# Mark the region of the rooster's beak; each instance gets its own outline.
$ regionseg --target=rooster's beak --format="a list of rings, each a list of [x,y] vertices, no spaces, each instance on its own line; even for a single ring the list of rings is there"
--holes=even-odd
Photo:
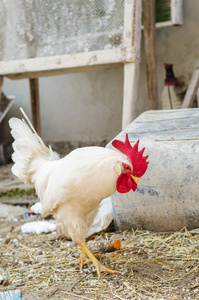
[[[139,181],[139,178],[131,174],[132,175],[130,175],[133,180],[134,180],[137,185]]]

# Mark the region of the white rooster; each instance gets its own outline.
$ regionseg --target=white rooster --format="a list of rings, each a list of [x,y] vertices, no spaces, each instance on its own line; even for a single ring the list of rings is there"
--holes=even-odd
[[[89,227],[92,225],[96,212],[101,201],[106,198],[112,195],[116,190],[121,193],[125,193],[131,190],[136,191],[138,180],[146,171],[148,165],[147,156],[143,156],[144,149],[138,152],[138,141],[132,148],[127,135],[124,143],[115,139],[112,144],[121,152],[101,147],[87,147],[76,149],[62,159],[60,159],[58,154],[52,150],[50,146],[46,147],[41,138],[39,137],[28,119],[29,126],[23,121],[17,118],[11,118],[9,122],[11,129],[11,134],[15,140],[13,144],[14,151],[12,158],[15,163],[12,168],[12,172],[22,181],[26,184],[33,184],[42,204],[42,210],[43,214],[52,213],[57,221],[57,228],[63,235],[71,237],[73,241],[77,242],[81,249],[80,259],[82,269],[86,261],[86,257],[90,259],[96,268],[99,279],[102,271],[113,273],[116,271],[107,268],[101,264],[87,247],[85,241]]]

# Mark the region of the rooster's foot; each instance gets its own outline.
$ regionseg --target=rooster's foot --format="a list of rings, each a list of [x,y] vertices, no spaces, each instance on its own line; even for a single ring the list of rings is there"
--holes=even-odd
[[[106,267],[99,262],[95,256],[88,248],[85,244],[79,244],[81,252],[80,257],[80,261],[81,269],[83,268],[84,264],[91,262],[92,262],[96,269],[98,274],[98,279],[102,278],[101,277],[101,272],[116,273],[118,273],[119,272]],[[99,257],[99,254],[95,255],[97,256],[98,255]],[[88,258],[88,259],[86,258],[87,256]]]

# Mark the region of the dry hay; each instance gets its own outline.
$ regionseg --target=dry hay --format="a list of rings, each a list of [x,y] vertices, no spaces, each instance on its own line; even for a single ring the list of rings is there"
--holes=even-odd
[[[121,273],[117,274],[108,274],[102,273],[102,278],[98,281],[96,272],[91,265],[86,265],[82,271],[79,269],[79,250],[74,244],[53,234],[28,235],[24,235],[18,230],[16,230],[16,223],[12,222],[7,226],[4,220],[0,225],[4,225],[4,230],[0,230],[0,273],[4,278],[1,282],[0,287],[0,291],[20,289],[22,294],[22,299],[140,299],[198,299],[199,283],[198,277],[199,273],[198,263],[199,261],[199,237],[196,230],[195,234],[183,229],[179,232],[169,233],[157,233],[146,231],[121,232],[119,236],[122,242],[121,250],[103,254],[100,259],[105,265],[117,270]],[[100,250],[105,243],[115,238],[115,232],[106,232],[92,237],[87,243],[91,250]],[[9,227],[9,233],[5,231]]]

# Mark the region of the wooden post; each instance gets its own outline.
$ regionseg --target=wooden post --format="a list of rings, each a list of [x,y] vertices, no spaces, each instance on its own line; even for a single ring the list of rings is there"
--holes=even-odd
[[[196,96],[196,94],[199,88],[199,61],[198,61],[195,69],[193,74],[188,88],[183,101],[181,108],[191,108],[193,104],[194,100]]]
[[[38,82],[38,78],[32,78],[34,79],[29,79],[30,89],[31,103],[32,115],[32,119],[33,125],[38,134],[41,135],[40,117],[40,113],[39,96],[39,91]]]
[[[122,125],[122,129],[125,129],[136,117],[136,111],[137,97],[139,77],[140,61],[140,54],[141,32],[141,8],[142,4],[140,0],[125,0],[124,25],[124,47],[128,49],[128,47],[132,49],[132,53],[133,59],[129,62],[125,62],[124,67],[124,76],[123,99],[123,108]]]
[[[3,78],[5,77],[1,76],[0,77],[0,109],[1,107],[1,96],[3,83]]]
[[[157,84],[156,58],[155,49],[155,0],[142,0],[143,10],[143,14],[144,36],[145,46],[146,62],[147,74],[148,96],[148,106],[150,110],[154,110],[158,108]]]
[[[171,14],[172,24],[175,25],[182,25],[183,23],[183,0],[171,0]]]

